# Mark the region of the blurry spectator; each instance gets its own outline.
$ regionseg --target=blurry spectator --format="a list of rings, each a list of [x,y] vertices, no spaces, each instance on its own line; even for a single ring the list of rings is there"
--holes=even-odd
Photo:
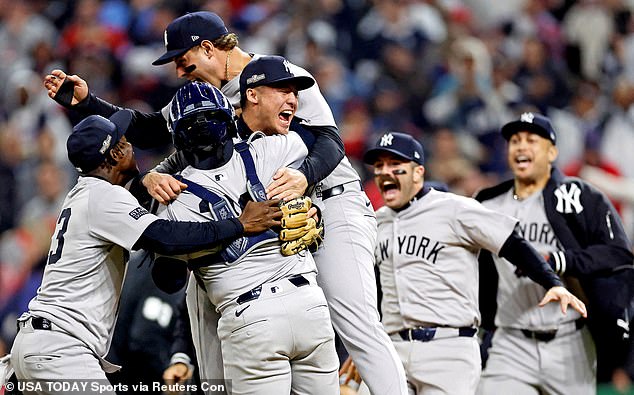
[[[554,126],[558,132],[559,153],[556,163],[562,168],[569,165],[573,162],[578,162],[582,160],[588,142],[593,150],[598,148],[603,134],[603,129],[607,118],[605,101],[598,85],[591,81],[581,81],[574,87],[569,106],[563,109],[552,109],[549,114]]]
[[[562,71],[557,65],[553,63],[549,57],[544,44],[536,38],[529,38],[524,43],[522,57],[518,69],[512,80],[521,88],[524,93],[526,103],[538,108],[540,112],[544,113],[548,111],[549,107],[563,108],[567,103],[569,98],[569,91],[566,80]]]
[[[597,80],[600,76],[600,65],[607,51],[614,27],[613,18],[611,11],[605,2],[596,0],[580,0],[568,11],[562,23],[563,30],[568,43],[569,68],[573,72],[579,72],[582,77]],[[578,64],[575,64],[576,59],[578,55]]]
[[[631,151],[634,146],[634,82],[623,78],[617,82],[613,92],[613,98],[614,108],[610,110],[610,115],[605,125],[603,137],[600,150],[604,157],[609,158],[615,163],[623,175],[634,180],[634,156]]]
[[[52,161],[44,161],[37,167],[35,180],[37,185],[38,194],[27,201],[20,211],[18,218],[18,224],[21,226],[27,226],[36,222],[41,226],[49,230],[51,235],[54,231],[57,218],[61,206],[68,190],[69,183],[63,170]]]
[[[72,19],[62,32],[60,40],[60,48],[64,54],[69,55],[78,54],[87,51],[93,53],[109,53],[119,57],[123,56],[129,44],[125,31],[120,29],[115,26],[105,24],[99,18],[102,4],[100,0],[78,0],[75,5],[74,14]]]

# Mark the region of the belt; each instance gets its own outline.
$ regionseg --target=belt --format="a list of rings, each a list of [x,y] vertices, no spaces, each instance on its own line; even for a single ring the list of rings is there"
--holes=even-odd
[[[260,285],[238,296],[237,301],[238,304],[243,304],[250,301],[258,299],[262,292],[262,285]],[[297,287],[300,287],[311,284],[308,279],[301,275],[294,275],[284,279],[287,280]]]
[[[361,182],[359,180],[355,180],[338,185],[322,191],[321,192],[322,201],[330,198],[336,196],[343,194],[345,191],[350,190],[362,191],[363,189]]]
[[[476,333],[478,329],[471,327],[462,327],[458,328],[444,327],[421,327],[419,328],[411,328],[402,330],[397,332],[402,340],[427,342],[436,339],[455,337],[473,337]]]
[[[561,327],[557,329],[550,330],[544,331],[533,331],[525,329],[520,330],[523,335],[527,338],[532,339],[543,342],[550,342],[559,334],[560,336],[571,333],[578,330],[582,329],[585,325],[585,319],[580,318],[574,321],[574,330],[572,330],[572,325],[568,326],[565,324]],[[567,328],[571,328],[567,330]]]
[[[33,329],[40,330],[52,330],[52,325],[53,325],[51,321],[45,318],[36,316],[32,316],[25,320],[18,320],[17,323],[18,332],[21,327],[25,327],[27,321],[31,320],[31,325]]]

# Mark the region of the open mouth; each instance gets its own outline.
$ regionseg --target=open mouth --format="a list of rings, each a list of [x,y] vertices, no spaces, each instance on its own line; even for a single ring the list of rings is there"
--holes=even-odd
[[[515,157],[515,162],[518,168],[522,169],[527,167],[528,166],[532,163],[532,161],[528,156],[524,155],[519,155]]]
[[[280,120],[288,124],[293,116],[293,112],[290,110],[285,110],[281,112],[280,112],[278,116]]]
[[[380,188],[383,195],[384,199],[389,200],[393,198],[398,194],[400,190],[400,186],[396,180],[390,179],[383,179],[380,184]]]

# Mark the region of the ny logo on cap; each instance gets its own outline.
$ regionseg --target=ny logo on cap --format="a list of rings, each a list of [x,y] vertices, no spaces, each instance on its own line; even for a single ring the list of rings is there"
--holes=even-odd
[[[524,122],[533,123],[534,116],[535,115],[529,112],[527,112],[520,115],[520,121]]]
[[[390,133],[384,134],[381,138],[379,145],[381,146],[385,146],[392,145],[393,138],[394,138],[392,134]]]
[[[286,58],[283,62],[283,64],[287,73],[291,74],[290,68],[290,64]]]

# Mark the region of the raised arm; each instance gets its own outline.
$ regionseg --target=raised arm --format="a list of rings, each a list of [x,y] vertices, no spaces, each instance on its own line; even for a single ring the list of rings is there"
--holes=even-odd
[[[64,71],[57,69],[46,75],[43,82],[49,97],[80,116],[97,115],[108,117],[122,108],[99,98],[90,92],[86,81],[76,75],[67,75]],[[172,139],[167,126],[166,121],[161,112],[147,113],[131,109],[133,113],[133,120],[126,133],[127,140],[136,147],[143,149],[149,149],[163,146],[170,143]]]

